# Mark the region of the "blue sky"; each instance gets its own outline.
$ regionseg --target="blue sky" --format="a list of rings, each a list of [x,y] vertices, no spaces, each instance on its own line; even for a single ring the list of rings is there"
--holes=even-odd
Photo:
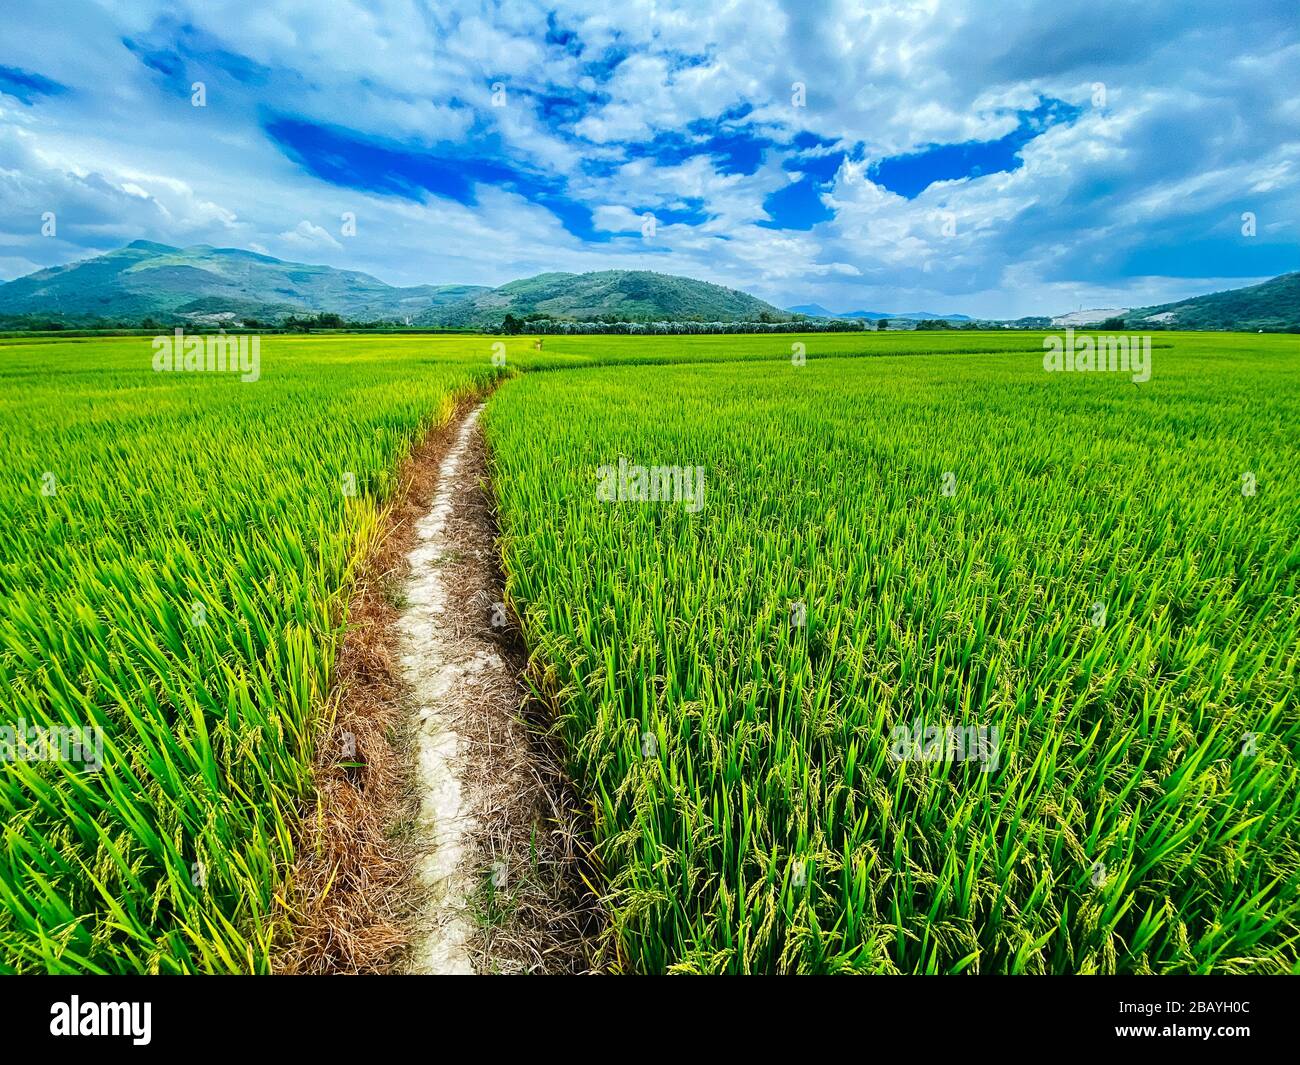
[[[699,277],[747,290],[783,306],[815,302],[835,310],[928,310],[998,316],[1151,303],[1248,283],[1300,267],[1300,27],[1294,0],[1116,2],[1088,0],[884,3],[728,2],[531,3],[298,2],[8,3],[0,49],[0,280],[109,250],[134,239],[236,247],[372,273],[391,283],[499,283],[542,271],[644,268]],[[40,233],[46,211],[58,218],[55,236]]]

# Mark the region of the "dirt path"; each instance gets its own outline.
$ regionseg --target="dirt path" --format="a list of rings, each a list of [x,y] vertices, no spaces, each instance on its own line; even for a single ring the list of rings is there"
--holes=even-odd
[[[415,876],[418,902],[407,972],[436,974],[485,972],[566,971],[584,968],[584,928],[591,913],[574,891],[578,878],[572,803],[552,754],[520,720],[522,657],[503,603],[504,595],[496,566],[495,529],[478,405],[462,419],[442,459],[432,506],[416,523],[400,615],[393,629],[400,678],[408,689],[414,728],[413,754],[419,807],[415,831]]]
[[[513,693],[511,678],[494,646],[480,634],[456,632],[451,604],[457,556],[465,531],[451,528],[458,499],[473,490],[463,475],[470,437],[477,425],[481,404],[465,416],[440,467],[438,487],[431,510],[416,525],[417,544],[407,557],[410,573],[405,589],[405,608],[397,623],[400,675],[410,689],[416,720],[417,782],[421,798],[417,827],[417,879],[425,900],[411,960],[412,972],[440,974],[474,972],[468,942],[474,929],[464,901],[474,893],[473,870],[467,854],[477,826],[461,775],[463,741],[457,731],[456,700],[499,701]]]
[[[298,828],[289,933],[274,960],[278,972],[329,974],[358,973],[587,972],[609,927],[583,883],[594,876],[581,859],[578,809],[545,727],[524,698],[525,648],[513,618],[504,607],[503,580],[498,568],[494,503],[477,402],[464,406],[417,444],[404,464],[381,531],[357,577],[313,769],[315,795]]]

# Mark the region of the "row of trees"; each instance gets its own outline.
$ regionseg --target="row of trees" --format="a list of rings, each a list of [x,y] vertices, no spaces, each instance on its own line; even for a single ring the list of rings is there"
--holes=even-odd
[[[914,328],[918,330],[979,330],[987,327],[976,321],[970,321],[955,323],[942,319],[923,319],[916,321]]]
[[[502,324],[491,331],[509,335],[524,333],[547,335],[698,335],[715,334],[809,332],[853,332],[873,330],[876,324],[865,320],[847,319],[800,319],[780,321],[733,322],[673,321],[641,322],[617,321],[573,321],[536,317],[520,318],[508,313]],[[882,320],[879,328],[886,328]]]

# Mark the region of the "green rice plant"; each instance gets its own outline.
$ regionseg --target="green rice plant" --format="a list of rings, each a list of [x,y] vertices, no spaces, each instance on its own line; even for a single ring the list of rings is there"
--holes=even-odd
[[[101,728],[103,767],[14,758],[0,764],[0,969],[60,972],[262,972],[287,926],[288,875],[354,568],[372,542],[401,457],[464,396],[517,369],[487,409],[510,595],[533,653],[533,691],[553,707],[577,785],[590,805],[620,963],[638,971],[1167,972],[1287,971],[1296,969],[1297,509],[1296,344],[1290,337],[1158,336],[1153,379],[1043,373],[1041,334],[948,334],[713,337],[487,337],[283,338],[266,341],[260,378],[152,373],[147,339],[33,340],[0,344],[0,424],[8,441],[0,493],[9,520],[0,544],[0,722]],[[704,506],[601,501],[597,471],[620,461],[705,470]],[[895,759],[899,728],[997,726],[998,762]]]
[[[806,366],[792,364],[789,337],[551,338],[518,361],[572,372],[523,374],[497,391],[486,412],[510,598],[532,652],[531,685],[552,710],[594,825],[619,963],[641,972],[1178,973],[1295,971],[1300,932],[1296,668],[1299,630],[1300,346],[1292,337],[1158,335],[1151,381],[1136,386],[1126,374],[1045,374],[1040,334],[984,349],[956,335],[888,338],[904,356],[871,349],[876,336],[808,337]],[[705,471],[705,506],[609,499],[601,470],[617,463]],[[998,760],[895,758],[896,729],[997,729]]]
[[[246,384],[230,373],[155,373],[148,338],[0,342],[0,426],[6,441],[0,503],[7,520],[0,541],[0,725],[47,729],[55,724],[103,731],[103,764],[11,757],[0,763],[0,970],[11,972],[265,972],[273,942],[285,932],[294,827],[311,793],[309,768],[346,612],[350,575],[372,541],[399,462],[420,433],[449,417],[458,398],[483,388],[497,373],[486,338],[270,338],[262,346],[260,378]]]

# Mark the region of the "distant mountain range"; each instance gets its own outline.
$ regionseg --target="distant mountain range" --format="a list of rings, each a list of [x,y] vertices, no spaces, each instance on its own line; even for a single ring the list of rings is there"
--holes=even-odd
[[[836,313],[827,310],[819,304],[808,304],[787,308],[792,313],[814,317],[852,319],[863,319],[875,321],[889,319],[966,321],[972,320],[969,316],[955,313],[941,314],[926,311],[899,313],[878,312],[861,310]]]
[[[972,322],[968,315],[922,311],[898,313],[858,310],[836,314],[815,303],[782,310],[747,293],[703,281],[646,271],[603,271],[579,274],[546,273],[493,288],[469,285],[392,286],[361,272],[290,262],[251,252],[203,245],[181,248],[140,240],[107,254],[34,273],[0,285],[0,327],[42,328],[51,323],[73,326],[157,324],[161,326],[283,322],[287,317],[331,313],[351,322],[476,329],[499,327],[509,315],[517,319],[548,317],[578,321],[648,321],[785,322],[795,315],[872,320]],[[1024,318],[1005,324],[1039,328],[1095,324],[1109,318],[1123,318],[1127,328],[1300,331],[1300,273],[1292,273],[1252,286],[1145,308],[1074,312],[1054,318]]]
[[[577,319],[748,321],[784,321],[792,316],[748,294],[706,282],[645,271],[608,271],[583,274],[547,273],[494,288],[466,285],[395,287],[360,272],[288,262],[252,252],[201,245],[181,248],[141,240],[94,258],[39,271],[0,285],[0,318],[17,325],[39,318],[78,326],[105,322],[137,325],[147,318],[162,325],[282,321],[289,316],[334,313],[348,320],[446,327],[477,328],[501,325],[506,316],[546,315]]]

